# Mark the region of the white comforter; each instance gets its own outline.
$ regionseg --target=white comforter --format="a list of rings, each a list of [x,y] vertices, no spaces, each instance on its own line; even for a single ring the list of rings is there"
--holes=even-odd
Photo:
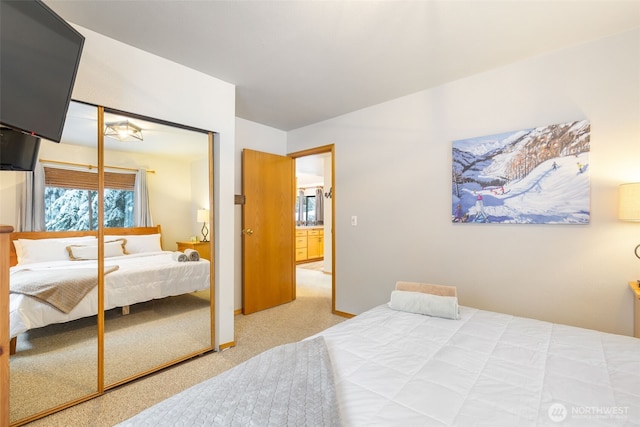
[[[160,298],[188,293],[209,288],[210,263],[206,260],[182,262],[172,260],[172,252],[154,252],[109,258],[105,260],[105,266],[118,265],[118,270],[105,275],[105,310]],[[19,294],[10,294],[10,337],[16,336],[30,329],[77,319],[97,314],[97,288],[93,288],[70,313],[66,314],[33,298]],[[12,267],[11,274],[26,269],[36,269],[40,270],[84,268],[95,265],[97,275],[97,261],[54,261],[56,262],[38,263]]]
[[[356,426],[640,426],[640,339],[506,315],[464,307],[460,308],[460,320],[451,320],[391,310],[385,304],[322,332],[330,353],[336,378],[337,396],[344,425]]]

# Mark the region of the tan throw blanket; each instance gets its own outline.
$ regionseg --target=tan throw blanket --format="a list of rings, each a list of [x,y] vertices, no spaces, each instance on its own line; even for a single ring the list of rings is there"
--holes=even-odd
[[[10,275],[10,293],[24,294],[48,304],[64,313],[68,313],[96,286],[98,281],[96,268],[74,268],[63,270],[22,270]],[[120,267],[116,265],[105,268],[105,275],[116,270]]]
[[[448,286],[413,282],[397,281],[395,289],[401,291],[418,292],[442,296],[446,296],[457,297],[457,288],[454,286]]]

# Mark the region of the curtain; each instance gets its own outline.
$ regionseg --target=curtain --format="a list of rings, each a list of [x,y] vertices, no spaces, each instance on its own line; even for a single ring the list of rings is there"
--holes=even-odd
[[[18,199],[17,208],[18,212],[17,219],[18,217],[17,231],[45,231],[44,186],[45,188],[44,177],[44,169],[40,162],[37,162],[34,171],[25,173],[25,178],[22,184],[18,185]]]
[[[316,225],[322,225],[324,222],[324,201],[323,188],[318,186],[315,193],[315,211]]]
[[[134,194],[134,225],[140,227],[154,226],[149,206],[149,197],[147,185],[147,171],[140,168],[136,174]]]

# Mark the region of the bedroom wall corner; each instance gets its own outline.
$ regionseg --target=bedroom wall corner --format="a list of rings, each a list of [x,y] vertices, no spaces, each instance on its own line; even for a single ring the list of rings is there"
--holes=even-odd
[[[336,157],[336,217],[333,222],[336,232],[336,310],[356,314],[387,301],[397,279],[457,286],[462,305],[627,335],[632,335],[632,300],[627,282],[640,277],[640,265],[632,250],[640,241],[639,226],[617,220],[617,186],[624,182],[640,181],[637,163],[640,156],[640,28],[591,42],[538,56],[287,133],[289,152],[334,142]],[[589,225],[451,224],[451,143],[455,140],[583,119],[591,120],[590,178],[591,182],[591,217]],[[350,225],[350,216],[358,214],[358,226]]]

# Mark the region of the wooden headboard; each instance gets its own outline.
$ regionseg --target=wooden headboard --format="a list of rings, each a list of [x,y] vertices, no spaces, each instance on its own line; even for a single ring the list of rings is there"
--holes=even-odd
[[[76,237],[89,236],[97,236],[97,230],[90,231],[46,231],[24,232],[14,232],[10,233],[10,242],[19,239],[30,239],[34,240],[52,238]],[[161,234],[161,225],[149,227],[115,228],[105,228],[105,236],[112,235],[136,235],[157,234]],[[10,266],[16,266],[18,261],[15,247],[12,242],[10,245]],[[161,237],[161,247],[162,245],[162,235]]]

